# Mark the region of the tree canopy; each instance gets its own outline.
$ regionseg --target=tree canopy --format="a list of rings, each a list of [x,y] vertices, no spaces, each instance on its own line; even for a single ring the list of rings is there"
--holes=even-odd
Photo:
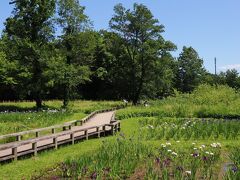
[[[240,89],[240,77],[237,70],[229,70],[215,75],[207,71],[203,66],[203,60],[195,49],[191,47],[183,47],[182,51],[177,58],[172,55],[177,48],[175,44],[163,37],[165,28],[145,5],[135,3],[132,8],[127,9],[121,4],[117,4],[114,8],[114,13],[109,22],[109,29],[95,30],[91,21],[85,13],[85,9],[78,0],[17,0],[9,2],[15,6],[12,15],[6,20],[4,30],[0,39],[0,100],[21,100],[26,99],[35,101],[38,108],[42,108],[42,101],[46,99],[63,99],[63,107],[67,107],[69,100],[78,98],[91,99],[126,99],[136,104],[141,100],[147,99],[162,98],[174,94],[175,90],[190,93],[198,86],[204,82],[213,85],[226,84],[235,89]]]

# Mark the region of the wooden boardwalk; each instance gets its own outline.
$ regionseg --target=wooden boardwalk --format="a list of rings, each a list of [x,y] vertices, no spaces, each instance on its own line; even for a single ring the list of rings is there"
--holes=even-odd
[[[13,142],[2,144],[0,146],[0,162],[13,159],[17,161],[18,157],[30,154],[36,155],[39,151],[51,148],[57,149],[59,145],[70,143],[70,144],[74,144],[78,140],[88,140],[89,137],[97,137],[104,136],[108,134],[114,134],[115,132],[120,130],[120,122],[115,120],[115,109],[109,109],[111,110],[97,111],[92,113],[84,119],[69,122],[62,125],[53,126],[45,128],[38,129],[16,133],[0,136],[0,139],[16,138],[17,139]],[[29,135],[30,134],[34,134],[34,137],[30,138],[31,139],[22,140],[23,136]],[[40,136],[42,132],[45,132],[44,135]],[[61,129],[60,133],[55,131]],[[45,131],[50,131],[47,135]]]

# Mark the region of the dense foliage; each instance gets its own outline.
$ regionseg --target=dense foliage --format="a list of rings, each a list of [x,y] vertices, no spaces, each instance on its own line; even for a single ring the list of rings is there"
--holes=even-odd
[[[94,99],[127,99],[136,104],[142,99],[162,98],[174,94],[174,89],[183,92],[192,92],[200,83],[219,84],[226,84],[239,90],[240,84],[240,78],[237,70],[229,70],[216,75],[207,72],[203,66],[203,61],[192,47],[184,47],[179,57],[174,58],[171,53],[177,49],[173,42],[163,39],[164,28],[147,7],[141,4],[134,4],[132,9],[127,9],[118,3],[114,8],[114,13],[109,22],[109,30],[94,31],[91,20],[84,13],[85,8],[80,5],[78,0],[23,0],[21,1],[10,1],[15,6],[11,16],[5,20],[5,28],[0,39],[0,100],[21,100],[26,99],[35,101],[38,108],[43,105],[42,100],[53,99],[62,99],[64,107],[68,105],[69,99],[77,98]]]

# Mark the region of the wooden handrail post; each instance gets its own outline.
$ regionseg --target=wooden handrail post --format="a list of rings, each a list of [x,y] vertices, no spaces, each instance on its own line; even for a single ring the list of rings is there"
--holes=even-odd
[[[17,159],[17,147],[13,147],[15,148],[12,148],[12,154],[13,154],[15,162]]]
[[[100,129],[101,128],[97,127],[96,130],[98,134],[98,138],[100,138]]]
[[[114,135],[114,126],[111,126],[111,135]]]
[[[16,139],[17,141],[21,141],[21,135],[17,135]]]
[[[39,131],[36,132],[36,137],[39,137]]]
[[[53,144],[55,145],[55,149],[59,148],[58,147],[57,137],[54,137],[53,140]]]
[[[69,125],[69,130],[73,129],[72,128],[72,125]]]
[[[55,134],[55,128],[52,128],[52,134]]]
[[[103,129],[103,135],[106,136],[106,126],[104,124]]]
[[[37,142],[35,142],[32,144],[32,148],[34,151],[34,156],[38,155],[37,154]]]
[[[63,131],[66,131],[66,126],[63,126]]]
[[[85,135],[87,141],[88,139],[88,130],[85,130]]]

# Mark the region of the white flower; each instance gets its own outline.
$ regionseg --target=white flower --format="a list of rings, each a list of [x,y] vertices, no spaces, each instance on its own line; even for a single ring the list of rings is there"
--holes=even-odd
[[[191,175],[191,171],[185,171],[187,174]]]
[[[192,145],[193,145],[197,144],[193,142]]]
[[[214,155],[214,153],[210,152],[210,155]]]
[[[153,129],[155,128],[151,125],[149,125],[147,126],[151,129]]]
[[[168,142],[165,144],[171,146],[171,144],[172,143]]]
[[[172,152],[172,156],[173,155],[177,156],[177,153],[176,152]]]
[[[209,152],[207,151],[204,153],[209,154]]]
[[[173,151],[169,149],[169,150],[166,151],[171,152]]]
[[[180,143],[180,141],[175,141],[178,143]]]
[[[201,145],[202,149],[203,148],[207,147],[205,145]]]
[[[197,148],[192,148],[195,150],[197,150]]]
[[[165,148],[167,146],[165,144],[161,144],[161,146]]]

